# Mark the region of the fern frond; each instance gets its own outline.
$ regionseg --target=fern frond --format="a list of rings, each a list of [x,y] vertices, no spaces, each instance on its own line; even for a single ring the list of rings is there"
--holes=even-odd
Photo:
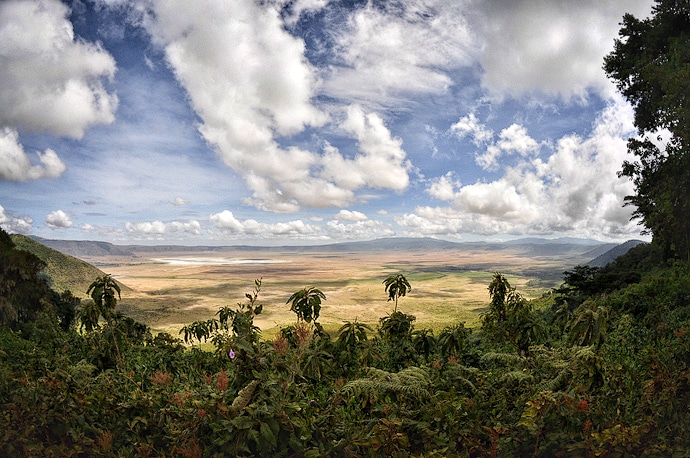
[[[551,392],[559,391],[559,388],[568,380],[571,375],[571,372],[569,368],[564,368],[566,369],[561,370],[555,378],[543,381],[536,386],[536,392],[552,391]]]
[[[500,381],[505,384],[518,385],[525,383],[532,383],[534,379],[533,375],[526,372],[520,371],[511,371],[506,373],[501,377]]]
[[[511,353],[491,352],[487,352],[481,358],[482,362],[488,364],[496,366],[499,365],[504,366],[508,366],[513,367],[522,366],[526,360],[526,358],[522,356],[515,354]]]
[[[428,389],[430,376],[425,370],[417,367],[409,367],[397,373],[393,373],[375,368],[369,368],[366,377],[354,380],[344,385],[341,391],[344,395],[351,397],[366,397],[370,399],[377,399],[386,394],[394,394],[400,397],[406,398],[423,399],[431,397]]]

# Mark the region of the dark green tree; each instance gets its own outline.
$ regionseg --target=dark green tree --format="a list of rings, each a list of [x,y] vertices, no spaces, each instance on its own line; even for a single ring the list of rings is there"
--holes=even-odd
[[[120,339],[125,337],[123,330],[117,328],[117,322],[121,315],[116,314],[115,309],[118,299],[121,298],[121,288],[110,275],[106,274],[97,278],[88,286],[87,293],[92,297],[92,303],[85,304],[80,313],[80,318],[82,325],[88,331],[92,331],[100,328],[99,320],[101,316],[106,320],[106,326],[103,331],[103,337],[110,335],[112,338],[116,352],[117,364],[122,367],[124,362],[120,348]]]
[[[647,232],[652,234],[654,242],[662,248],[667,259],[673,257],[690,260],[690,99],[690,4],[687,0],[656,0],[651,17],[641,20],[629,14],[625,15],[613,52],[605,58],[604,68],[609,78],[613,79],[621,92],[635,108],[635,125],[639,132],[639,138],[628,139],[628,150],[637,157],[637,161],[624,163],[620,175],[631,178],[637,194],[626,197],[626,203],[635,206],[634,217],[639,217]],[[659,133],[664,129],[671,133],[670,137],[665,141]]]
[[[383,282],[385,286],[385,291],[389,294],[388,301],[394,300],[395,302],[394,312],[397,312],[398,300],[401,296],[405,296],[412,289],[410,284],[406,278],[402,273],[399,273],[388,276]]]
[[[528,353],[529,346],[543,337],[543,326],[532,309],[531,304],[516,291],[502,274],[495,272],[493,279],[488,288],[491,300],[488,311],[481,316],[482,330],[492,341],[510,343],[516,347],[519,353]]]
[[[83,307],[80,316],[82,325],[88,331],[95,329],[100,327],[98,322],[101,316],[110,324],[115,318],[115,309],[117,302],[121,297],[121,288],[110,275],[106,274],[96,278],[90,285],[87,290],[93,301],[93,305],[89,304]]]
[[[43,309],[45,301],[49,298],[50,289],[47,280],[40,274],[46,264],[36,256],[26,251],[17,249],[9,234],[0,228],[0,322],[13,326],[19,323],[34,321],[39,311]]]
[[[461,354],[467,345],[470,333],[470,329],[464,327],[464,322],[444,328],[439,335],[438,342],[441,352],[444,357],[457,356]]]

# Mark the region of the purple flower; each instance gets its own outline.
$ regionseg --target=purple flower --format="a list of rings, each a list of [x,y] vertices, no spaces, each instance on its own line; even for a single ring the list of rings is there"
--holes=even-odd
[[[231,348],[228,353],[228,355],[230,359],[234,359],[236,355],[235,353]]]

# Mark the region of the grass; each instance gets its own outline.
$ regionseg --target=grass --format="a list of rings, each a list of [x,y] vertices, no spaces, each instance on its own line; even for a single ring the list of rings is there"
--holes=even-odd
[[[334,254],[274,253],[269,255],[283,263],[254,265],[174,265],[157,261],[155,253],[138,258],[130,263],[119,260],[110,264],[104,259],[102,268],[133,290],[121,300],[123,310],[134,318],[149,325],[155,330],[176,335],[181,327],[194,321],[212,318],[220,307],[246,301],[244,294],[252,291],[255,278],[263,277],[263,285],[259,300],[264,306],[263,313],[257,317],[256,324],[262,329],[264,338],[271,338],[280,328],[296,322],[286,302],[292,293],[306,286],[313,286],[322,290],[326,296],[319,321],[329,332],[335,332],[347,320],[357,320],[376,328],[380,318],[393,312],[394,304],[388,301],[382,280],[392,273],[404,272],[413,289],[399,301],[399,310],[416,316],[415,328],[430,328],[437,332],[447,326],[462,322],[471,327],[476,326],[489,300],[488,287],[494,271],[501,271],[523,296],[533,299],[542,296],[554,283],[550,275],[573,267],[559,263],[558,259],[529,259],[509,253],[464,253],[460,259],[455,252],[436,253],[414,253],[413,262],[408,262],[406,253],[371,254],[363,253]],[[253,256],[245,251],[236,256],[246,259]],[[267,258],[268,254],[262,251],[258,257]],[[177,257],[196,256],[189,252]],[[223,257],[232,257],[232,253],[225,252]]]

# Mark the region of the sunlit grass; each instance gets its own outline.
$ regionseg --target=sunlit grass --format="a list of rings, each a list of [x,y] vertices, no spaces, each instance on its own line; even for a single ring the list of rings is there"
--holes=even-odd
[[[318,321],[333,335],[345,321],[357,320],[376,328],[380,319],[393,311],[395,303],[387,301],[383,279],[392,273],[403,272],[413,288],[399,300],[399,311],[416,316],[415,329],[430,328],[437,332],[448,326],[463,322],[469,327],[476,326],[489,301],[488,286],[495,271],[502,272],[524,297],[531,299],[540,297],[558,283],[553,280],[553,272],[560,272],[572,266],[560,264],[557,259],[535,260],[497,253],[465,253],[461,256],[447,252],[435,253],[415,253],[411,257],[404,253],[334,254],[275,253],[275,258],[285,262],[259,265],[173,265],[138,259],[131,264],[121,262],[109,270],[136,292],[122,297],[123,312],[159,331],[177,336],[180,327],[195,321],[213,318],[219,308],[245,302],[245,293],[250,292],[256,279],[261,277],[263,282],[259,302],[265,306],[255,322],[262,330],[263,338],[270,339],[283,327],[294,324],[296,318],[286,303],[292,292],[308,286],[317,287],[327,295]],[[248,259],[252,255],[244,251],[241,256]],[[263,251],[261,258],[269,256]]]

